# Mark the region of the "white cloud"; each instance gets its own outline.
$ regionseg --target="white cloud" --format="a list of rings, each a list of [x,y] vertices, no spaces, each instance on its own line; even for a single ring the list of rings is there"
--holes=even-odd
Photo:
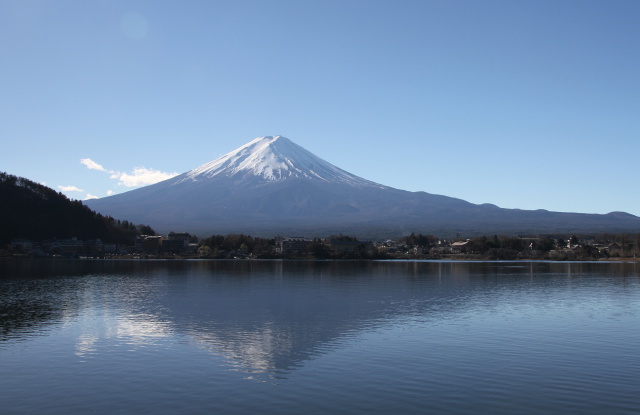
[[[100,197],[93,195],[89,193],[87,193],[84,200],[97,199]]]
[[[157,170],[144,168],[135,168],[131,174],[125,173],[115,172],[109,177],[120,180],[118,184],[128,187],[144,186],[156,183],[176,176],[180,173],[172,172],[174,173],[162,172]]]
[[[129,187],[138,187],[153,184],[176,176],[180,173],[172,172],[163,172],[158,170],[141,167],[134,168],[132,172],[126,173],[108,169],[88,158],[83,158],[80,162],[89,169],[101,171],[109,174],[111,179],[118,179],[118,185]],[[59,187],[66,191],[84,191],[71,186]],[[85,200],[99,197],[87,193]],[[108,190],[105,195],[109,196],[114,194],[113,190]]]
[[[93,170],[106,171],[106,169],[101,165],[88,158],[84,158],[79,161],[86,166],[89,169]]]
[[[58,188],[65,192],[82,192],[85,191],[75,186],[58,186]]]

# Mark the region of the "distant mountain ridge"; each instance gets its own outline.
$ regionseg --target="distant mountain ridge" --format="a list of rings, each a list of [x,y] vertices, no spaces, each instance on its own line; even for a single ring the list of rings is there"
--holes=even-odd
[[[356,176],[329,163],[282,136],[259,137],[219,158],[168,180],[121,194],[85,202],[94,210],[113,216],[126,217],[142,223],[148,223],[160,232],[186,231],[200,235],[216,233],[246,233],[256,236],[272,236],[276,234],[325,235],[333,233],[345,233],[369,237],[392,237],[412,232],[431,233],[436,235],[501,233],[510,234],[553,233],[640,232],[640,218],[626,213],[615,212],[605,215],[507,209],[488,204],[476,205],[460,199],[423,192],[411,192],[382,185]]]

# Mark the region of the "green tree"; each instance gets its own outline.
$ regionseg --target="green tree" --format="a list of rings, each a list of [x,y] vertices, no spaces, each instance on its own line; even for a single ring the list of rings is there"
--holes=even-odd
[[[153,236],[157,234],[156,233],[149,225],[138,225],[138,229],[140,233],[140,234],[145,235]]]

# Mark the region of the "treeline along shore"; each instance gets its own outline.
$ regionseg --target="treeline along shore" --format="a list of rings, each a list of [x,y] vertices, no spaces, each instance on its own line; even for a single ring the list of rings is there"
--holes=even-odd
[[[364,241],[352,236],[335,235],[324,238],[284,237],[280,236],[270,239],[254,238],[243,235],[214,236],[201,240],[194,254],[200,258],[293,258],[326,259],[458,259],[481,260],[578,260],[631,259],[640,258],[640,234],[559,235],[546,235],[534,237],[490,236],[479,236],[471,238],[458,237],[451,239],[443,239],[433,235],[412,234],[394,240],[374,241],[368,240]]]
[[[640,260],[640,234],[556,235],[517,237],[503,235],[481,236],[466,238],[460,236],[450,239],[444,239],[433,235],[411,234],[395,240],[361,240],[354,236],[334,235],[322,238],[291,237],[277,236],[270,238],[254,237],[242,234],[214,235],[201,239],[187,233],[172,232],[165,236],[155,234],[150,227],[145,227],[150,234],[138,235],[128,244],[104,242],[99,239],[55,239],[41,242],[18,238],[0,249],[0,257],[41,257],[143,259],[285,259],[425,259],[494,260]]]

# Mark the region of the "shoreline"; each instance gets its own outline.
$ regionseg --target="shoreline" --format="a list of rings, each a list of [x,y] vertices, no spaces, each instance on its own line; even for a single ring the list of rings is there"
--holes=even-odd
[[[13,255],[11,256],[1,256],[0,261],[7,260],[61,260],[84,261],[204,261],[298,261],[337,262],[360,261],[399,262],[485,262],[489,263],[508,262],[542,262],[565,263],[640,263],[640,258],[595,258],[573,259],[527,258],[499,259],[462,257],[454,258],[426,258],[422,257],[410,258],[405,257],[401,258],[318,258],[300,257],[248,258],[214,258],[194,257],[148,256],[124,256],[102,257],[63,257],[47,256],[41,257],[24,255]]]

